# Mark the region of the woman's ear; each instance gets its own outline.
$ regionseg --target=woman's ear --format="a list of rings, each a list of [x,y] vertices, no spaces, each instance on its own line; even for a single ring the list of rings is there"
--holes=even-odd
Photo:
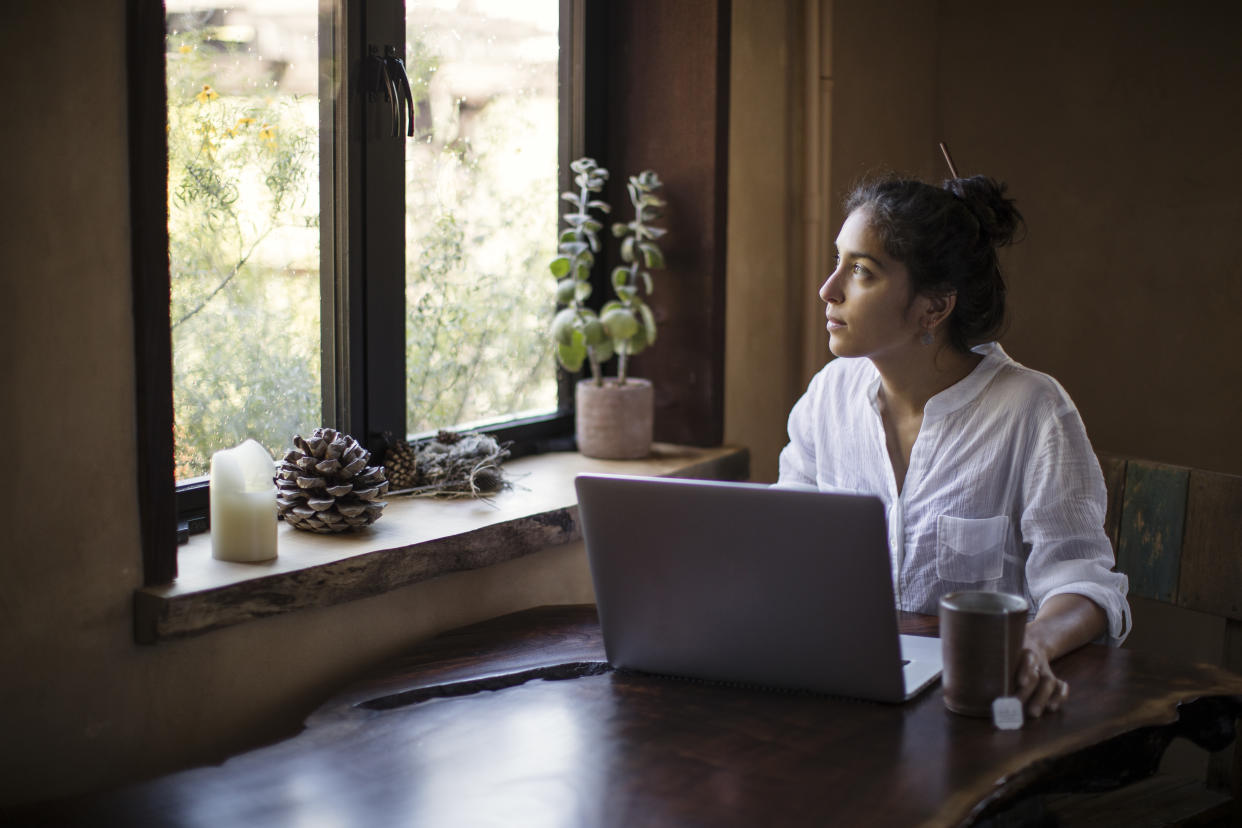
[[[950,291],[945,293],[924,296],[922,319],[922,324],[925,330],[933,330],[949,317],[956,305],[956,291]]]

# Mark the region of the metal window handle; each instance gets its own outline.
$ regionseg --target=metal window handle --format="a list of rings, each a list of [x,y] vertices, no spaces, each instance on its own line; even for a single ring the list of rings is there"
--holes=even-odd
[[[406,134],[411,137],[414,135],[414,108],[411,89],[403,61],[399,56],[397,48],[392,46],[385,46],[385,54],[382,58],[377,47],[371,46],[366,62],[365,77],[365,87],[370,94],[382,94],[388,104],[391,124],[391,135],[395,138],[402,138],[401,125],[403,110],[408,120]]]
[[[405,66],[395,47],[387,46],[384,60],[385,68],[385,73],[393,90],[393,107],[394,117],[393,121],[394,137],[400,137],[400,121],[401,109],[405,110],[407,121],[406,137],[413,137],[415,116],[412,92]],[[404,107],[401,106],[400,99],[404,99]]]

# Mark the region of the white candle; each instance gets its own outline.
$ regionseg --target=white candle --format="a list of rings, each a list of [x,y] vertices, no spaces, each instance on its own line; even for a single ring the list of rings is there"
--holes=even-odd
[[[276,492],[274,482],[274,462],[267,452],[256,440],[250,439],[236,447],[213,454],[211,462],[210,489],[210,528],[213,558],[239,562],[255,562],[275,558],[277,554]]]

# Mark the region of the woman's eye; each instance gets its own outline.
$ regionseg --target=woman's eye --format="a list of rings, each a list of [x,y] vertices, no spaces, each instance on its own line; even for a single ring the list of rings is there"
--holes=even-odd
[[[862,276],[868,276],[869,274],[865,267],[860,263],[854,263],[852,270],[855,275]]]

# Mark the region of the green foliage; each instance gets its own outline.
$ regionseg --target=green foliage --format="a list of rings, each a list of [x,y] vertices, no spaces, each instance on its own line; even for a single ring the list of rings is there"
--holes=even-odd
[[[316,426],[320,415],[319,306],[317,204],[308,195],[317,158],[316,130],[303,112],[306,102],[276,94],[272,83],[243,90],[221,91],[216,80],[218,49],[210,43],[208,30],[169,33],[168,84],[169,216],[176,455],[177,479],[206,474],[211,453],[253,436],[274,455],[283,450],[292,434]]]
[[[206,30],[168,34],[169,196],[177,479],[206,474],[212,452],[254,436],[275,456],[283,452],[292,436],[322,425],[321,380],[317,102],[282,94],[272,82],[238,88],[233,58]],[[556,407],[555,374],[543,337],[555,290],[541,275],[555,229],[555,102],[502,94],[475,111],[467,133],[457,112],[449,112],[406,144],[406,344],[408,431],[417,432]],[[418,112],[430,114],[430,81],[442,61],[411,26],[407,66]],[[514,150],[527,154],[515,165]],[[523,174],[534,179],[513,184]]]
[[[625,265],[614,269],[611,278],[613,289],[618,301],[610,308],[606,306],[603,321],[618,356],[618,380],[621,385],[626,382],[629,356],[640,352],[656,341],[657,329],[654,314],[641,296],[652,294],[654,283],[650,270],[664,268],[664,256],[657,242],[667,231],[649,223],[661,217],[664,199],[655,193],[663,185],[655,171],[647,170],[629,178],[627,188],[635,213],[633,221],[613,224],[613,235],[621,240],[620,255]]]
[[[590,197],[602,189],[609,176],[608,170],[598,166],[593,159],[584,157],[570,163],[579,192],[563,192],[561,197],[577,209],[562,216],[569,228],[560,234],[558,249],[560,255],[548,264],[552,275],[557,278],[557,302],[568,307],[558,313],[553,322],[553,333],[558,361],[568,372],[577,373],[587,361],[597,384],[601,382],[601,363],[612,357],[611,344],[604,339],[602,325],[596,313],[585,304],[592,292],[590,273],[600,248],[598,232],[603,226],[590,215],[592,208],[607,214],[611,209],[606,202]]]
[[[412,432],[505,418],[515,413],[551,409],[556,405],[555,373],[544,339],[548,310],[555,302],[553,286],[538,275],[551,252],[550,229],[555,227],[555,143],[538,137],[548,120],[533,102],[500,95],[474,114],[468,141],[453,137],[459,116],[455,112],[437,122],[432,138],[407,147],[407,342],[406,353],[408,428]],[[547,153],[515,166],[514,151]]]
[[[609,173],[590,158],[581,158],[571,164],[580,191],[561,195],[578,209],[562,216],[569,228],[560,235],[559,256],[548,265],[552,275],[558,278],[557,302],[568,306],[554,317],[552,332],[558,360],[570,373],[580,370],[584,361],[589,361],[595,383],[602,384],[601,365],[615,354],[618,358],[618,383],[626,383],[629,357],[655,342],[657,330],[654,315],[641,295],[651,295],[654,285],[650,270],[664,268],[664,256],[656,242],[667,231],[648,223],[661,217],[664,200],[654,192],[663,185],[657,174],[649,169],[628,179],[627,189],[636,214],[632,222],[612,224],[612,233],[620,242],[620,256],[625,265],[614,268],[610,280],[616,299],[605,304],[598,314],[584,304],[591,294],[590,271],[600,246],[597,234],[603,226],[588,215],[591,208],[610,213],[608,204],[589,195],[602,189]]]

